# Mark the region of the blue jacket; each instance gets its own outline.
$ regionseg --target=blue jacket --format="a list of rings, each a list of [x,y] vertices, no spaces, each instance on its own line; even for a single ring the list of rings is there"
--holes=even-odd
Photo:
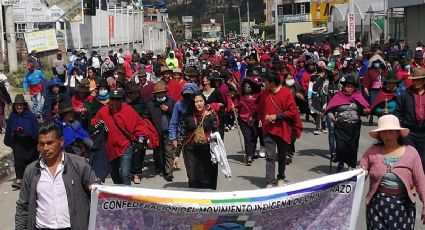
[[[365,76],[366,72],[367,72],[368,68],[369,61],[368,60],[364,60],[362,63],[362,65],[359,71],[359,76],[361,77]]]
[[[187,109],[189,103],[183,99],[176,103],[174,107],[173,112],[171,119],[169,123],[168,132],[169,130],[169,140],[176,140],[178,133],[178,132],[182,131],[180,126],[183,116]],[[182,92],[183,92],[188,89],[192,90],[194,93],[198,92],[198,88],[196,84],[192,83],[187,83],[182,87]]]
[[[30,86],[41,84],[45,77],[41,71],[39,70],[34,70],[34,73],[28,72],[24,75],[23,84],[23,88],[24,92],[28,90]]]
[[[63,147],[68,147],[78,139],[85,140],[89,139],[89,137],[88,133],[82,126],[80,122],[76,121],[73,122],[75,123],[70,124],[59,119],[58,118],[55,122],[63,128],[64,143]]]

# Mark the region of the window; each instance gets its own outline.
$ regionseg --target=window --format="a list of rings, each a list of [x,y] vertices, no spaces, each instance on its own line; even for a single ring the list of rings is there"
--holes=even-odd
[[[278,15],[284,15],[284,13],[283,6],[279,6],[278,9]]]
[[[293,5],[291,4],[285,4],[287,5],[283,5],[282,8],[282,14],[280,15],[292,15],[293,13]]]
[[[306,3],[295,3],[294,6],[294,14],[309,14],[310,12],[310,3],[308,2],[304,2]]]
[[[301,3],[300,6],[300,12],[301,14],[305,14],[305,4]]]

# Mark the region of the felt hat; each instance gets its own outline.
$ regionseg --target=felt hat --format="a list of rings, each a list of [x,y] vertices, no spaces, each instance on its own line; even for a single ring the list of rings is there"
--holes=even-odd
[[[60,102],[58,107],[59,113],[60,114],[68,113],[69,112],[73,112],[73,107],[71,102],[64,101],[66,102]]]
[[[182,71],[182,69],[180,68],[175,68],[177,69],[173,70],[173,73],[179,74],[183,74]]]
[[[402,137],[406,137],[409,133],[409,129],[400,127],[400,123],[399,120],[396,116],[392,115],[383,115],[385,116],[381,116],[378,120],[378,126],[376,129],[369,131],[369,135],[376,140],[379,136],[379,132],[381,131],[392,130],[396,130],[400,131],[400,136]]]
[[[24,97],[23,94],[17,94],[15,97],[13,104],[25,104],[28,102],[26,102]]]
[[[343,77],[345,79],[341,79],[341,83],[344,87],[347,84],[352,84],[356,86],[357,86],[357,82],[354,76],[352,75],[348,75]]]
[[[124,88],[126,93],[135,92],[141,91],[140,90],[140,85],[139,87],[136,83],[132,82],[128,82],[126,83]]]
[[[153,93],[167,92],[165,91],[167,91],[167,86],[162,82],[157,82],[154,87]]]
[[[413,73],[412,73],[410,77],[409,75],[409,79],[416,80],[420,79],[425,78],[425,69],[421,68],[417,68],[413,69]]]
[[[112,98],[124,98],[124,92],[122,90],[116,89],[112,89],[114,90],[110,90],[109,93],[109,97]]]
[[[172,73],[172,70],[170,69],[166,66],[161,66],[160,70],[160,74],[165,74],[163,73],[168,72]]]
[[[140,69],[137,74],[138,77],[143,77],[147,76],[147,73],[145,69]]]
[[[400,66],[403,66],[411,64],[410,63],[407,59],[403,57],[403,59],[402,57],[399,61]]]
[[[393,71],[390,71],[384,79],[384,82],[387,83],[396,83],[400,82],[401,79],[398,79],[396,75]]]
[[[74,88],[74,92],[81,93],[90,93],[90,87],[89,89],[88,85],[80,84],[82,85],[77,86]]]
[[[199,76],[200,74],[198,70],[194,67],[187,67],[184,72],[184,75],[189,76]]]

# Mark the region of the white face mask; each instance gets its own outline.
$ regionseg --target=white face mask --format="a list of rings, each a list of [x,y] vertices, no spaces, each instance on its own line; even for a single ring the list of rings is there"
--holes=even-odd
[[[156,98],[157,101],[160,102],[164,102],[166,100],[166,96],[160,98]]]
[[[108,93],[108,91],[106,90],[100,90],[99,93],[100,96],[106,96]]]
[[[295,84],[295,80],[293,79],[286,79],[285,81],[286,85],[291,86]]]

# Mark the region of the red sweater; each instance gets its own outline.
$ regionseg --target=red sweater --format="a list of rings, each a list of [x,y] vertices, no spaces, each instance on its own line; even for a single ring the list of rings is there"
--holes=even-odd
[[[159,141],[158,136],[152,124],[146,120],[143,120],[132,107],[126,104],[123,104],[120,110],[114,113],[114,117],[118,125],[131,136],[135,142],[140,135],[150,140],[149,147],[152,148],[159,146]],[[111,115],[109,106],[103,106],[97,113],[95,117],[91,120],[91,124],[94,125],[96,124],[98,120],[103,120],[108,128],[108,134],[106,140],[106,147],[109,161],[111,161],[118,157],[122,156],[127,148],[130,144],[130,140],[127,139],[117,127]]]
[[[271,93],[267,90],[261,92],[257,100],[257,112],[262,123],[262,127],[263,135],[272,134],[281,137],[286,143],[291,144],[291,139],[292,127],[296,128],[296,135],[298,139],[301,135],[302,129],[303,128],[298,109],[292,94],[291,90],[286,87],[282,87],[276,94]],[[275,115],[282,114],[282,111],[286,118],[281,120],[276,120],[273,124],[265,120],[266,115]],[[273,103],[270,97],[272,97],[274,102]],[[275,107],[278,105],[279,109]]]

